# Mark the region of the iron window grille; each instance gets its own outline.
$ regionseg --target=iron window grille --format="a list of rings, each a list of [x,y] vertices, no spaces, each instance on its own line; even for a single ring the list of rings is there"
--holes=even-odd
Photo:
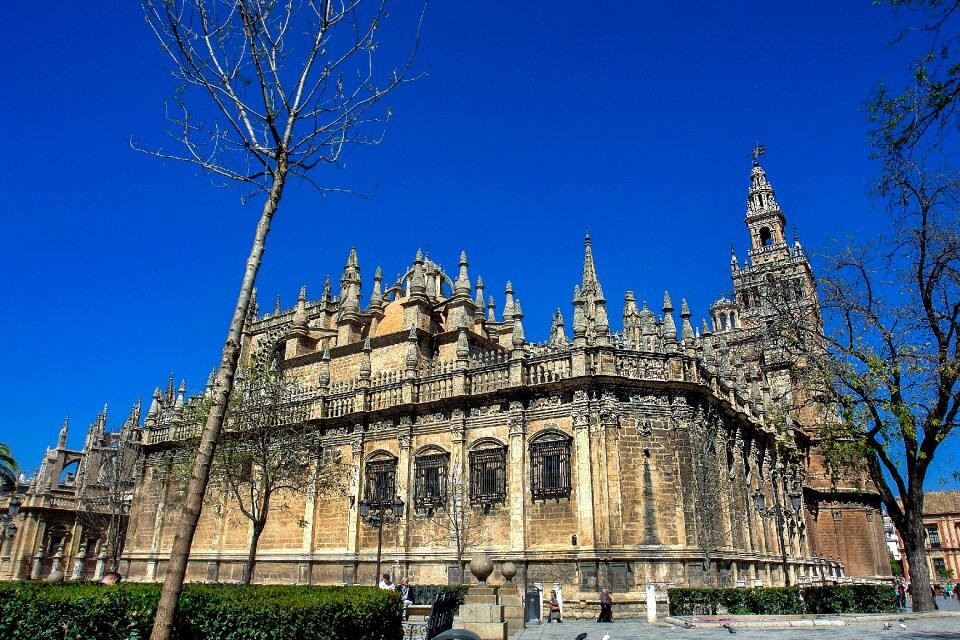
[[[470,505],[488,506],[496,504],[504,504],[506,500],[506,447],[487,448],[470,452]]]
[[[551,436],[530,444],[531,459],[531,491],[533,500],[569,499],[572,489],[570,465],[570,439],[559,436]]]
[[[931,548],[939,548],[941,545],[941,540],[939,535],[939,531],[937,526],[928,526],[927,531],[928,538]]]
[[[365,478],[365,496],[371,506],[375,508],[381,505],[391,505],[396,495],[396,459],[386,459],[384,460],[375,460],[367,462]]]
[[[419,456],[416,458],[415,471],[414,502],[416,509],[427,511],[445,507],[447,502],[447,482],[449,454],[442,453]]]

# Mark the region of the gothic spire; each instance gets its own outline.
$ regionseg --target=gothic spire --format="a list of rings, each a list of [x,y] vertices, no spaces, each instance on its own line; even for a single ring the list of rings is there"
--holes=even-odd
[[[519,298],[514,304],[512,343],[514,351],[521,350],[525,342],[525,337],[522,322],[523,314],[520,305]]]
[[[379,308],[383,300],[382,291],[382,270],[379,265],[376,269],[374,276],[374,286],[371,295],[371,307]]]
[[[325,281],[321,297],[321,302],[326,303],[331,302],[331,282],[330,277],[331,276],[327,275]]]
[[[60,449],[65,449],[66,447],[68,434],[69,422],[69,416],[66,416],[59,434],[57,448]]]
[[[585,250],[581,288],[585,292],[590,292],[602,297],[602,292],[596,271],[589,232],[586,232],[584,242],[585,246]]]

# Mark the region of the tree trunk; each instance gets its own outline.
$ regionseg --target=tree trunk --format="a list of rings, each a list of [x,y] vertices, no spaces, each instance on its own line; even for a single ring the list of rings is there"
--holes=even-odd
[[[912,508],[909,512],[905,510],[905,531],[900,531],[909,565],[909,579],[910,577],[912,607],[914,611],[929,611],[934,609],[934,602],[931,591],[929,570],[926,552],[926,536],[920,513],[912,513]]]
[[[223,349],[221,363],[209,412],[194,461],[183,507],[158,605],[150,640],[170,640],[173,622],[186,573],[190,551],[203,504],[212,462],[232,388],[234,375],[239,358],[243,327],[258,272],[265,249],[266,238],[283,192],[287,170],[286,157],[281,155],[278,159],[270,192],[260,217],[246,266],[238,299]]]
[[[243,572],[241,580],[242,585],[247,586],[251,583],[254,571],[259,540],[264,529],[265,522],[254,522],[253,527],[253,533],[246,563]]]

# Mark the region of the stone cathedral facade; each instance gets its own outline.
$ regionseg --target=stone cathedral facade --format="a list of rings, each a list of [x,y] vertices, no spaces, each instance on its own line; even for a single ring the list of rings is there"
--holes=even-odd
[[[778,344],[764,294],[776,286],[780,300],[803,312],[809,322],[820,322],[812,269],[799,243],[785,238],[786,221],[763,170],[755,160],[750,179],[745,220],[750,242],[746,260],[730,259],[734,298],[721,298],[710,308],[710,321],[695,327],[685,300],[677,308],[668,294],[656,310],[625,293],[621,332],[612,332],[607,302],[587,235],[582,280],[575,288],[569,328],[559,310],[554,314],[549,341],[535,345],[524,338],[526,319],[509,283],[500,311],[480,279],[471,280],[466,254],[460,256],[458,272],[448,273],[420,252],[396,283],[384,282],[378,267],[365,295],[357,252],[351,250],[335,297],[328,281],[319,299],[309,300],[302,289],[296,308],[259,315],[254,305],[245,327],[243,361],[278,370],[301,384],[308,428],[315,429],[328,454],[316,464],[346,464],[348,484],[345,495],[290,495],[285,508],[273,514],[260,541],[255,581],[306,584],[374,583],[378,532],[360,519],[359,503],[401,499],[406,507],[400,521],[383,528],[383,567],[420,583],[444,583],[457,577],[456,544],[436,519],[457,493],[468,501],[476,531],[465,557],[478,550],[517,565],[523,582],[563,583],[565,594],[593,594],[604,585],[619,593],[641,592],[649,582],[696,586],[779,585],[841,575],[883,579],[890,573],[877,494],[852,482],[831,483],[818,457],[815,413],[801,406],[804,397]],[[169,462],[190,427],[183,421],[185,398],[171,387],[156,393],[142,425],[143,461],[138,474],[122,571],[131,580],[162,581],[176,526],[181,489]],[[251,533],[249,523],[227,510],[204,509],[192,552],[188,581],[239,581]]]

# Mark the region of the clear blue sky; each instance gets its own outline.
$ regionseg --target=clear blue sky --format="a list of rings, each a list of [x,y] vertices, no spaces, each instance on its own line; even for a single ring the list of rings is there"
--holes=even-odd
[[[613,324],[617,326],[626,289],[658,306],[665,290],[688,301],[696,319],[729,287],[729,241],[734,239],[742,257],[748,244],[743,217],[750,162],[746,156],[757,139],[769,148],[763,161],[788,219],[808,249],[851,230],[868,235],[880,225],[867,195],[876,166],[869,160],[861,104],[877,81],[902,79],[909,50],[884,46],[900,29],[890,11],[867,0],[778,3],[751,1],[725,3],[435,2],[428,9],[419,62],[429,75],[390,99],[394,117],[384,145],[351,153],[346,169],[317,176],[326,185],[377,191],[372,202],[342,195],[325,202],[309,188],[288,191],[273,229],[258,286],[263,309],[279,294],[286,308],[304,283],[314,298],[328,273],[337,281],[350,247],[357,246],[366,296],[377,264],[389,279],[409,264],[417,248],[429,245],[430,256],[452,270],[461,249],[469,254],[471,277],[481,274],[502,308],[503,285],[510,278],[523,304],[528,340],[545,339],[553,309],[560,307],[570,321],[572,289],[580,277],[583,232],[589,229]],[[8,98],[0,102],[4,147],[0,167],[5,197],[1,331],[8,341],[6,363],[0,370],[0,435],[28,471],[36,467],[67,413],[71,418],[70,443],[81,447],[85,430],[105,402],[110,405],[110,426],[116,429],[139,394],[148,397],[172,373],[200,391],[222,345],[261,201],[243,207],[235,191],[214,188],[190,168],[136,154],[126,144],[130,135],[166,145],[164,107],[174,88],[135,2],[92,7],[84,3],[7,6],[0,81]],[[409,36],[399,4],[384,29],[393,43]]]

